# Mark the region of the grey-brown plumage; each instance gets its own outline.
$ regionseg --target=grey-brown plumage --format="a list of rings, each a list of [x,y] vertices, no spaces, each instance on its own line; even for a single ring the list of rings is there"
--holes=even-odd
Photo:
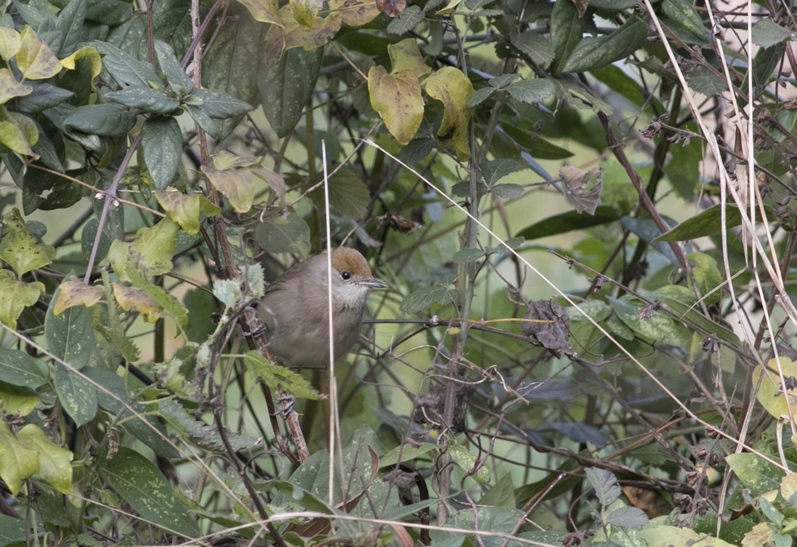
[[[329,343],[327,273],[328,262],[326,254],[320,254],[293,266],[269,285],[258,307],[258,314],[267,331],[266,335],[270,351],[283,364],[295,368],[326,368],[329,363]],[[386,288],[385,284],[375,279],[365,259],[358,251],[348,248],[338,248],[331,253],[334,336],[334,356],[336,360],[349,351],[358,340],[365,303],[372,288]]]

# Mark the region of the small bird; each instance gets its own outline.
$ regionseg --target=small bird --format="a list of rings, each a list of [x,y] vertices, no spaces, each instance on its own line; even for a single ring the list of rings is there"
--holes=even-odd
[[[283,363],[293,368],[325,368],[329,366],[328,271],[328,259],[326,254],[319,254],[290,268],[267,287],[263,298],[257,307],[260,320],[265,326],[269,350]],[[375,279],[364,257],[354,249],[341,247],[331,252],[332,303],[334,334],[334,360],[347,353],[358,340],[365,303],[372,289],[385,289],[387,285]]]

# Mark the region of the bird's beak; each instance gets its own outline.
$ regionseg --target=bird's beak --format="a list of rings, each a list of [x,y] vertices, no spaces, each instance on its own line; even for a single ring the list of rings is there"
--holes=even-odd
[[[386,289],[387,285],[381,281],[371,278],[372,279],[367,279],[361,282],[361,284],[368,287],[372,289]]]

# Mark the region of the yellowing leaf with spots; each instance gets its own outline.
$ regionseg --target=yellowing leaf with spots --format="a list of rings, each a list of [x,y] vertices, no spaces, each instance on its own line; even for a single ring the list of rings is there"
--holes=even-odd
[[[475,91],[471,82],[462,72],[452,67],[444,67],[432,74],[426,81],[426,92],[431,98],[441,101],[444,107],[443,119],[437,135],[440,148],[456,156],[459,161],[467,161],[470,157],[470,152],[468,144],[468,125],[470,114],[466,104]]]
[[[341,15],[343,24],[353,27],[361,26],[370,22],[378,16],[380,12],[374,0],[330,0],[328,4],[331,12],[338,11]]]
[[[47,45],[30,27],[26,27],[20,35],[21,39],[21,46],[16,56],[17,64],[24,78],[29,79],[38,80],[51,78],[57,75],[61,71],[62,66],[59,60],[52,52]]]
[[[154,323],[164,315],[164,309],[152,298],[142,290],[134,287],[129,287],[116,283],[112,283],[113,294],[118,304],[123,310],[128,311],[134,309],[139,312],[144,320],[149,323]]]
[[[7,231],[0,242],[0,259],[7,263],[20,276],[30,271],[50,264],[55,256],[55,248],[50,245],[41,244],[28,230],[18,210],[14,208],[3,216],[4,221],[7,227]]]
[[[12,495],[17,495],[21,488],[23,480],[29,478],[39,470],[39,458],[36,452],[27,448],[14,436],[9,427],[4,421],[0,421],[0,477],[4,480]]]
[[[304,28],[311,28],[315,19],[323,6],[323,1],[315,0],[290,0],[288,5],[295,20]]]
[[[188,235],[194,235],[199,232],[200,212],[204,212],[206,216],[214,216],[220,214],[221,210],[202,195],[198,194],[187,195],[177,191],[156,190],[154,193],[157,200],[167,213],[172,220],[178,224]]]
[[[275,25],[282,26],[282,22],[278,13],[277,2],[273,0],[237,0],[247,8],[253,18],[259,22],[275,24]]]
[[[0,56],[3,60],[7,61],[16,55],[21,46],[21,38],[19,33],[15,30],[11,28],[0,26]]]
[[[414,38],[408,38],[397,43],[388,45],[387,47],[392,69],[391,74],[395,74],[407,70],[412,71],[419,79],[431,73],[432,69],[424,63],[424,59]]]
[[[239,169],[219,170],[203,165],[201,169],[213,186],[228,199],[233,208],[239,213],[248,212],[252,207],[256,193],[263,188],[263,180],[248,169]]]
[[[128,269],[133,268],[146,277],[161,275],[170,272],[173,266],[171,260],[176,249],[179,226],[169,218],[165,218],[153,227],[139,229],[133,242],[129,243],[119,240],[113,242],[108,253],[108,258],[116,274],[124,281],[128,281],[130,273]]]
[[[390,76],[382,66],[374,66],[369,70],[368,79],[368,87],[371,105],[374,110],[380,114],[389,132],[402,146],[408,144],[417,132],[423,117],[424,105],[418,76],[409,69]]]
[[[16,329],[16,322],[25,307],[31,306],[35,304],[40,296],[45,293],[45,286],[40,282],[27,283],[20,281],[15,277],[14,273],[6,269],[0,269],[0,322],[13,329]]]
[[[79,281],[74,280],[63,282],[60,286],[60,290],[55,304],[53,310],[54,315],[59,315],[65,310],[75,306],[82,305],[88,307],[93,306],[99,302],[104,295],[104,288],[99,286],[87,285]]]
[[[5,68],[0,68],[0,104],[4,104],[9,100],[15,97],[26,96],[33,92],[33,88],[27,85],[18,82],[11,71]]]
[[[787,381],[789,377],[797,377],[797,363],[781,356],[779,368],[777,359],[770,360],[764,368],[757,366],[753,373],[753,385],[760,385],[757,395],[757,399],[770,414],[777,419],[784,415],[789,416],[789,407],[794,414],[797,410],[797,390],[789,389],[786,395],[781,391],[782,383],[779,376],[780,370]],[[788,396],[788,405],[786,400]]]

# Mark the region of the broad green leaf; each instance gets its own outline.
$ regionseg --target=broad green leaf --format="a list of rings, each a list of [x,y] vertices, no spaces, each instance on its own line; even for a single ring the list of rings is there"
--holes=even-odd
[[[33,92],[33,88],[31,86],[24,84],[18,82],[10,70],[6,68],[0,68],[0,104],[4,104],[12,98],[26,96]],[[5,27],[0,27],[1,29]]]
[[[25,308],[34,305],[42,295],[46,292],[44,284],[39,282],[26,283],[18,280],[12,271],[5,269],[0,269],[0,322],[13,329],[16,328],[18,318]]]
[[[176,94],[181,95],[190,92],[194,89],[193,83],[184,70],[177,59],[172,46],[160,40],[155,40],[155,50],[160,68],[170,85]]]
[[[152,298],[142,290],[135,287],[124,286],[118,283],[112,283],[113,294],[116,301],[121,309],[128,312],[132,309],[139,313],[145,322],[154,323],[164,316],[164,309]]]
[[[0,421],[0,476],[6,484],[12,495],[16,496],[21,489],[22,481],[34,475],[39,470],[39,458],[36,452],[26,447],[18,441],[4,421]]]
[[[272,365],[256,351],[249,351],[244,357],[244,362],[248,370],[256,377],[262,380],[265,384],[274,389],[287,391],[297,398],[315,400],[321,400],[325,397],[318,393],[307,380],[300,373],[279,365]]]
[[[176,119],[172,117],[164,118],[150,118],[145,121],[142,130],[142,139],[141,143],[144,161],[150,176],[158,190],[163,190],[175,179],[180,163],[182,152],[182,134]]]
[[[419,79],[432,72],[432,69],[426,64],[418,46],[415,38],[409,38],[394,44],[387,45],[388,52],[391,62],[391,74],[396,74],[408,70],[413,72]]]
[[[471,82],[461,71],[453,67],[443,67],[427,78],[425,85],[427,94],[432,98],[441,101],[444,106],[443,118],[437,134],[440,147],[450,153],[455,155],[459,161],[467,161],[470,157],[470,151],[468,139],[468,126],[470,114],[466,104],[474,92]]]
[[[71,307],[59,314],[55,314],[55,308],[60,298],[60,287],[56,291],[45,318],[45,335],[50,351],[58,358],[77,369],[83,368],[89,361],[95,342],[94,331],[91,318],[91,311],[83,306]]]
[[[339,11],[342,18],[342,23],[351,27],[357,27],[362,26],[370,22],[377,17],[380,13],[376,2],[368,0],[331,0],[328,8],[332,11]]]
[[[697,36],[704,36],[706,32],[703,21],[690,0],[663,0],[662,4],[662,8],[664,12],[674,24]]]
[[[171,219],[178,224],[183,231],[190,235],[194,235],[198,233],[201,218],[199,214],[203,213],[208,217],[219,215],[222,210],[211,202],[201,194],[186,194],[176,191],[156,190],[154,194],[158,202],[168,214]]]
[[[0,260],[5,262],[20,276],[35,269],[43,267],[52,263],[56,252],[53,246],[40,243],[29,231],[18,210],[14,208],[2,217],[6,226],[6,232],[0,241]]]
[[[202,109],[210,118],[225,118],[241,116],[247,112],[251,111],[253,107],[247,103],[236,98],[224,92],[206,89],[195,88],[187,102]]]
[[[279,59],[266,61],[260,69],[258,80],[261,103],[267,118],[277,136],[283,138],[291,132],[301,118],[305,107],[311,98],[320,69],[323,50],[307,51],[300,47],[286,51]],[[274,31],[273,26],[270,32]]]
[[[575,47],[562,67],[562,72],[584,72],[601,68],[630,55],[645,44],[648,36],[647,24],[636,17],[632,17],[609,35],[595,38],[585,38]]]
[[[177,247],[177,235],[180,227],[169,218],[165,218],[153,227],[139,229],[133,242],[129,243],[119,240],[113,241],[108,256],[116,274],[124,281],[128,279],[126,272],[129,264],[140,271],[144,276],[149,277],[160,275],[170,272],[173,266],[171,261]]]
[[[17,64],[24,79],[39,80],[51,78],[55,76],[61,71],[62,67],[60,62],[47,45],[36,33],[32,28],[26,27],[20,34],[21,46],[16,55]]]
[[[60,88],[45,82],[39,82],[31,81],[28,82],[33,90],[33,93],[17,99],[16,103],[20,112],[28,114],[35,114],[47,109],[64,103],[75,96],[73,92]],[[63,166],[58,170],[63,172]]]
[[[251,15],[256,20],[265,23],[271,23],[278,27],[282,25],[278,10],[277,2],[273,0],[237,0],[248,9]]]
[[[507,472],[484,494],[478,502],[479,506],[490,506],[501,507],[509,509],[513,509],[517,507],[517,503],[515,499],[514,490],[514,486],[511,474]]]
[[[488,86],[478,89],[476,89],[466,105],[469,108],[474,108],[488,99],[497,92],[496,88]]]
[[[619,299],[608,297],[609,302],[618,318],[642,339],[649,343],[667,344],[679,347],[684,345],[689,338],[685,328],[679,326],[667,315],[659,311],[652,311],[648,314],[642,313],[646,310],[635,305],[630,297],[623,297]]]
[[[486,465],[482,462],[477,461],[476,456],[472,454],[463,445],[455,444],[448,447],[448,451],[454,463],[467,473],[473,472],[470,476],[478,483],[484,485],[489,483],[491,476],[491,470],[490,466]]]
[[[623,506],[613,510],[606,516],[605,523],[627,529],[639,528],[649,523],[650,520],[641,508],[629,506]]]
[[[466,248],[458,250],[453,256],[451,260],[455,263],[468,263],[475,262],[482,259],[485,255],[485,251],[477,248]]]
[[[35,389],[45,384],[49,381],[49,370],[45,364],[23,352],[18,350],[7,348],[0,348],[0,381],[7,383],[7,384]]]
[[[705,317],[692,306],[684,303],[674,298],[665,297],[660,300],[667,306],[667,308],[672,312],[683,318],[691,324],[712,335],[731,344],[735,347],[741,347],[741,343],[733,331],[728,328]]]
[[[63,123],[67,128],[90,134],[102,136],[117,137],[125,135],[134,127],[136,120],[136,115],[120,104],[110,103],[104,103],[77,107],[63,119]]]
[[[654,241],[658,242],[677,241],[686,241],[702,237],[718,234],[722,231],[722,225],[721,221],[722,213],[722,206],[718,204],[709,208],[695,216],[688,219],[682,222],[667,232],[657,237]],[[741,224],[741,214],[735,206],[726,205],[726,227],[728,230]]]
[[[248,212],[251,208],[256,194],[262,190],[263,180],[248,169],[237,169],[217,170],[209,166],[203,165],[201,169],[213,186],[228,199],[230,203],[237,212],[242,213]]]
[[[686,79],[689,87],[698,92],[708,96],[712,96],[724,92],[727,88],[726,80],[709,67],[700,65],[688,73]]]
[[[709,255],[699,252],[692,252],[687,255],[687,259],[693,264],[692,269],[692,273],[698,286],[700,293],[707,305],[711,305],[719,303],[722,294],[722,290],[714,290],[721,286],[723,280],[715,259]]]
[[[702,161],[703,145],[701,139],[695,138],[684,142],[676,143],[669,147],[671,157],[664,167],[666,175],[680,195],[687,201],[691,201],[700,188],[700,176],[699,167]],[[693,122],[681,128],[687,130],[697,131],[697,127]]]
[[[421,442],[416,445],[406,444],[399,445],[380,458],[379,467],[382,468],[389,466],[395,466],[399,461],[404,462],[409,462],[418,458],[422,457],[439,449],[438,445],[431,443],[427,443]]]
[[[199,537],[199,527],[185,505],[175,496],[172,488],[157,468],[148,460],[138,453],[128,448],[120,447],[111,459],[98,458],[100,473],[116,492],[145,520],[168,531],[190,538]]]
[[[517,82],[510,85],[505,88],[513,99],[529,104],[540,103],[550,98],[554,93],[554,86],[549,80],[537,78],[538,79],[528,79]]]
[[[456,291],[450,288],[438,286],[433,286],[429,287],[421,287],[416,289],[404,298],[400,305],[400,311],[405,314],[411,314],[427,310],[433,303],[444,305],[454,303],[456,295]]]
[[[53,443],[47,435],[37,425],[29,424],[20,429],[17,435],[18,441],[27,448],[37,453],[39,461],[39,468],[37,474],[62,494],[69,494],[72,486],[72,469],[71,462],[73,458],[72,452]]]
[[[762,47],[767,48],[786,40],[797,41],[797,33],[776,23],[771,18],[763,18],[752,27],[752,42]]]
[[[129,53],[123,51],[108,42],[96,42],[96,48],[103,56],[102,62],[104,66],[121,87],[130,86],[136,88],[150,88],[154,83],[163,88],[163,83],[154,70],[151,64],[139,60]]]
[[[418,5],[411,5],[401,12],[400,16],[392,20],[386,29],[388,33],[396,35],[402,35],[410,31],[423,21],[425,14]]]
[[[512,44],[528,57],[536,64],[542,68],[546,68],[550,65],[554,58],[554,48],[551,39],[536,32],[526,32],[515,35],[512,40]]]
[[[783,385],[778,374],[781,370],[786,381],[791,377],[797,379],[797,364],[789,359],[782,357],[778,359],[772,359],[767,362],[766,369],[758,365],[753,372],[753,385],[758,386],[757,399],[770,414],[778,420],[782,416],[790,416],[789,408],[791,408],[791,415],[797,414],[797,393],[792,389],[788,390],[788,405],[782,389]]]
[[[726,456],[726,461],[741,482],[744,487],[750,490],[751,496],[756,497],[769,491],[778,489],[780,484],[780,479],[784,476],[784,472],[755,454],[749,453],[736,453]]]
[[[78,427],[82,426],[94,419],[96,415],[98,403],[95,388],[79,374],[75,374],[60,364],[56,364],[55,387],[59,402]]]
[[[0,26],[0,58],[7,62],[10,59],[15,56],[21,47],[21,38],[19,33],[15,29],[2,26]]]
[[[517,161],[509,159],[497,159],[486,162],[480,166],[483,178],[488,187],[491,187],[507,176],[524,168]]]
[[[125,106],[156,114],[170,114],[179,108],[180,104],[178,99],[170,95],[166,90],[138,87],[133,87],[122,90],[106,93],[105,97],[109,100]]]
[[[586,19],[580,16],[572,0],[556,0],[554,6],[551,17],[551,41],[555,57],[551,67],[552,74],[558,74],[563,72],[563,67],[577,45],[582,39],[586,24]]]
[[[60,57],[64,57],[76,51],[78,43],[88,40],[89,36],[86,28],[84,24],[87,7],[87,0],[69,0],[57,16],[55,23],[58,39],[51,41],[53,48],[53,53]]]
[[[520,231],[516,235],[524,238],[530,240],[566,233],[576,230],[580,230],[613,222],[619,220],[620,216],[615,208],[608,206],[598,206],[593,215],[581,214],[574,211],[549,217],[530,226]]]
[[[93,306],[99,302],[105,295],[103,287],[94,285],[88,285],[76,280],[70,280],[61,283],[54,306],[54,315],[58,316],[64,311],[74,306],[84,306],[88,308]]]
[[[145,416],[141,418],[134,416],[129,407],[142,416],[152,411],[152,405],[133,403],[130,397],[137,395],[129,392],[129,386],[126,379],[108,370],[88,367],[83,371],[85,375],[105,390],[95,389],[95,393],[100,406],[113,416],[117,428],[122,428],[134,436],[158,455],[167,458],[177,458],[179,454],[172,445],[162,438],[165,434],[161,425],[153,419]]]
[[[81,186],[57,174],[33,168],[25,172],[22,199],[24,214],[29,215],[38,209],[49,210],[71,207],[85,196],[85,190]]]
[[[614,503],[622,493],[616,477],[608,470],[591,467],[585,469],[586,477],[595,490],[595,493],[603,507],[606,507]]]
[[[61,65],[68,70],[75,70],[77,66],[77,61],[84,58],[88,59],[90,66],[92,89],[94,89],[94,80],[100,73],[102,66],[102,62],[100,54],[94,47],[89,46],[85,46],[80,48],[66,58],[61,59]]]
[[[286,217],[278,216],[270,217],[256,227],[256,239],[264,249],[272,253],[280,253],[287,252],[307,256],[310,250],[310,229],[302,217],[294,213],[289,213]]]
[[[368,188],[353,169],[344,166],[329,178],[329,205],[333,213],[341,217],[359,220],[366,214],[370,199],[370,194]],[[310,195],[319,208],[324,209],[324,200],[323,189],[319,188]]]

